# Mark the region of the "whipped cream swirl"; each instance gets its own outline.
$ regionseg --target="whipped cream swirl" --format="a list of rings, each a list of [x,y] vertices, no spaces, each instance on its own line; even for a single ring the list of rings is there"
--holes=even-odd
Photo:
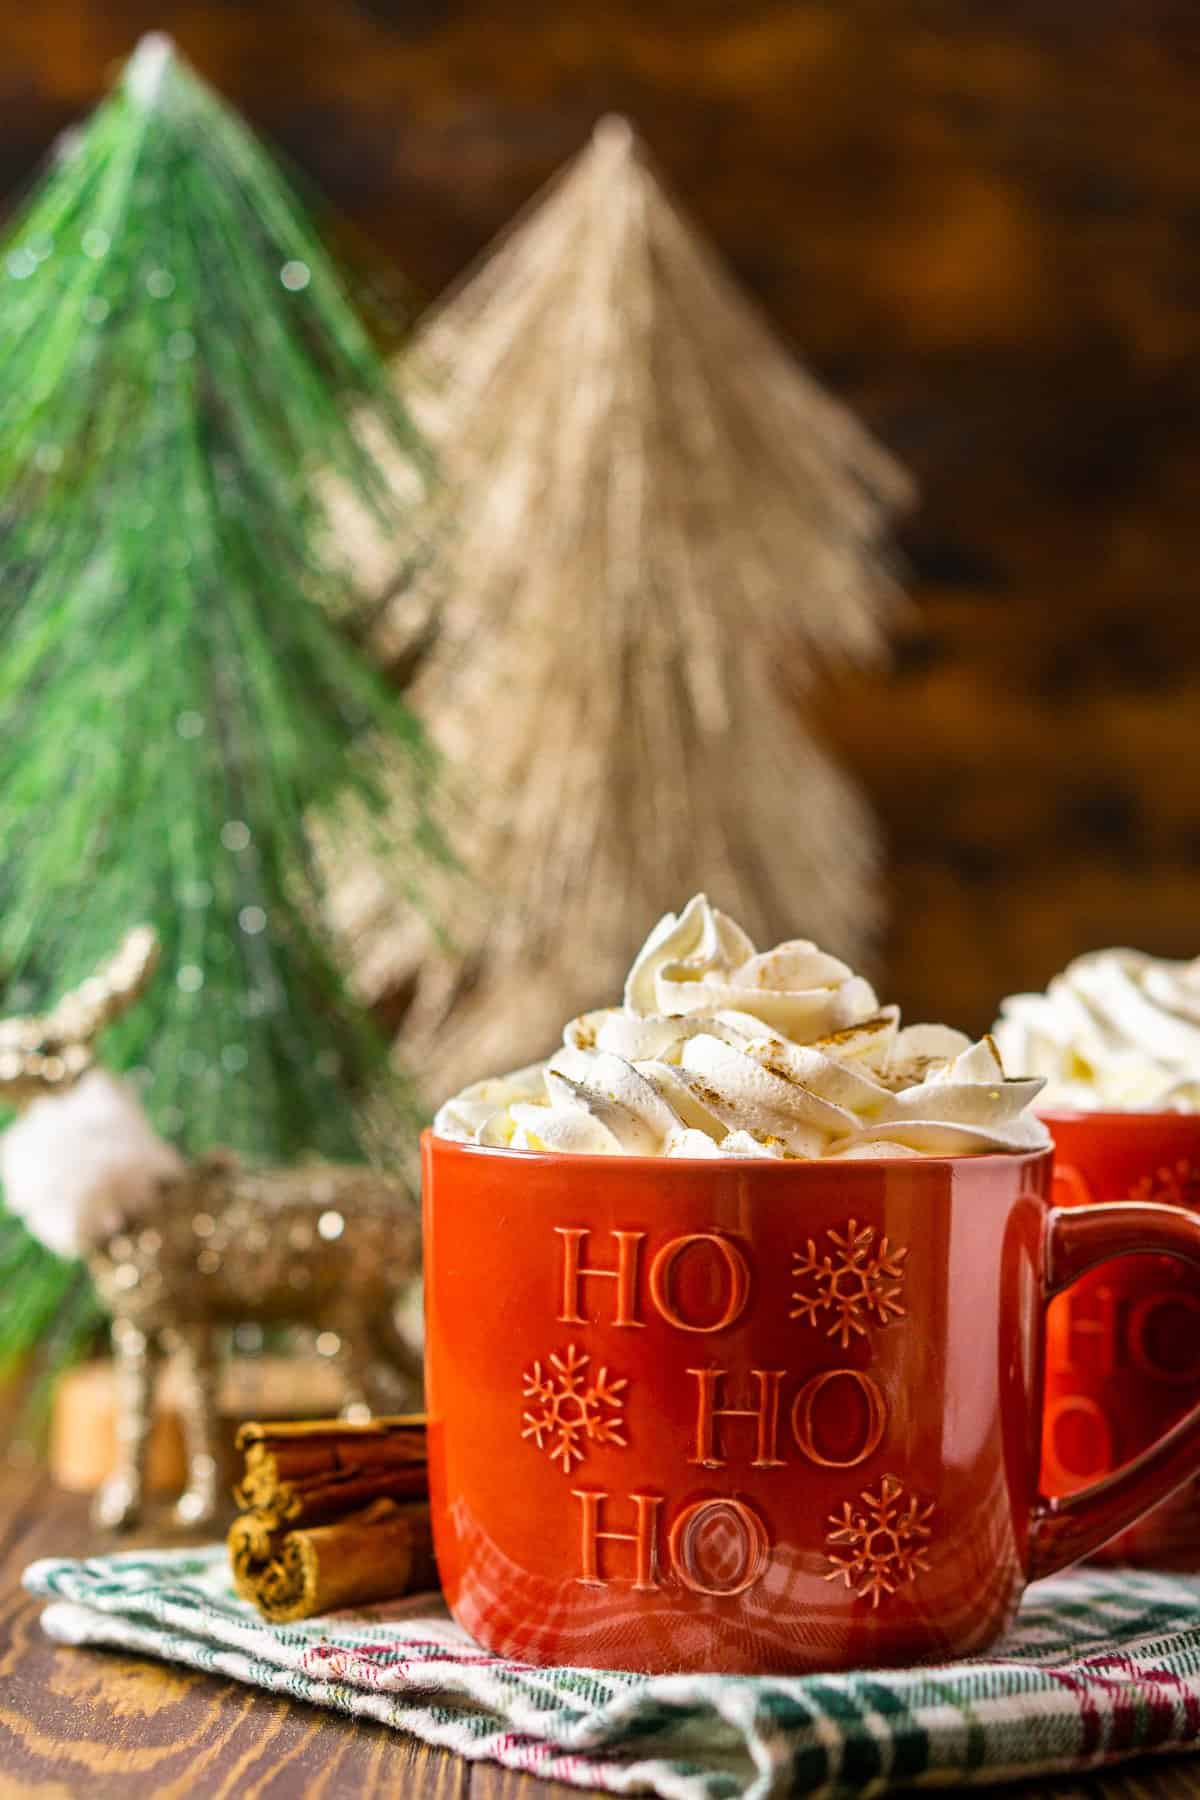
[[[567,1024],[562,1048],[546,1062],[474,1084],[440,1108],[433,1130],[445,1138],[535,1151],[687,1157],[746,1156],[809,1159],[969,1154],[1040,1149],[1050,1142],[1044,1127],[1026,1111],[1042,1085],[1038,1079],[1008,1080],[991,1039],[972,1044],[963,1034],[935,1024],[900,1028],[898,1008],[881,1006],[866,979],[804,939],[760,953],[739,926],[699,895],[655,926],[630,970],[621,1007],[584,1014]]]
[[[1113,948],[1080,956],[1050,982],[1045,994],[1017,994],[1003,1001],[994,1033],[1008,1067],[1045,1080],[1042,1106],[1089,1110],[1200,1110],[1200,960],[1181,962],[1158,959],[1130,949]]]

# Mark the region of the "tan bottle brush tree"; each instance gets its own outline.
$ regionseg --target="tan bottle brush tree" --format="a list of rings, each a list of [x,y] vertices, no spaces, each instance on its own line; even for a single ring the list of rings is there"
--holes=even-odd
[[[611,119],[421,330],[399,374],[442,458],[445,514],[422,576],[435,631],[410,695],[444,751],[454,804],[450,831],[468,875],[449,910],[449,943],[397,922],[395,898],[366,857],[343,856],[333,900],[368,998],[410,996],[400,1042],[432,1102],[468,1078],[542,1054],[569,1014],[612,997],[649,922],[701,885],[761,940],[804,932],[853,955],[878,924],[875,830],[859,793],[804,730],[795,695],[819,670],[877,657],[896,597],[882,542],[889,512],[910,498],[906,475],[784,350],[673,204],[626,122]],[[361,573],[384,592],[400,556],[347,507],[342,516]],[[411,579],[402,602],[377,618],[376,651],[393,657],[412,618]]]

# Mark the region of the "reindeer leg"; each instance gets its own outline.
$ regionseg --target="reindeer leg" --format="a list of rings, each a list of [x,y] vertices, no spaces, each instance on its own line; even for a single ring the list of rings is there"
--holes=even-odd
[[[154,1378],[161,1351],[156,1337],[118,1316],[112,1327],[116,1397],[116,1467],[97,1493],[92,1510],[94,1523],[105,1528],[119,1529],[136,1523],[142,1511],[146,1457],[150,1433]]]
[[[175,1506],[176,1523],[189,1526],[210,1522],[217,1511],[217,1482],[216,1427],[218,1370],[212,1327],[205,1322],[178,1327],[182,1373],[182,1418],[187,1464],[187,1487]]]

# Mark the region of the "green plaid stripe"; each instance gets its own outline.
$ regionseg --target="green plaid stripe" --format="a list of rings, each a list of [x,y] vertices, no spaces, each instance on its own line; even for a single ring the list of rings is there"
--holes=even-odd
[[[958,1784],[1090,1769],[1146,1753],[1200,1747],[1200,1578],[1085,1569],[1032,1589],[1010,1637],[985,1658],[921,1669],[793,1678],[645,1677],[576,1669],[542,1669],[492,1656],[475,1646],[430,1596],[284,1627],[269,1627],[230,1590],[224,1550],[217,1546],[196,1551],[142,1552],[86,1561],[45,1560],[27,1570],[26,1586],[49,1601],[42,1623],[61,1642],[108,1644],[152,1655],[381,1721],[461,1754],[620,1794],[658,1793],[665,1800],[758,1800],[782,1794],[877,1795],[896,1787]]]

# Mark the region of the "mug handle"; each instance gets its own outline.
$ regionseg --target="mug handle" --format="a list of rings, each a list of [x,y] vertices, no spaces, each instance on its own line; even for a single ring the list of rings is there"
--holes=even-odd
[[[1036,1580],[1088,1556],[1200,1472],[1200,1403],[1132,1461],[1067,1497],[1038,1497],[1032,1514],[1026,1561],[1029,1580]],[[1048,1212],[1042,1284],[1044,1305],[1100,1263],[1121,1256],[1146,1253],[1170,1255],[1200,1269],[1200,1217],[1186,1209],[1156,1203],[1116,1202],[1069,1205]]]

